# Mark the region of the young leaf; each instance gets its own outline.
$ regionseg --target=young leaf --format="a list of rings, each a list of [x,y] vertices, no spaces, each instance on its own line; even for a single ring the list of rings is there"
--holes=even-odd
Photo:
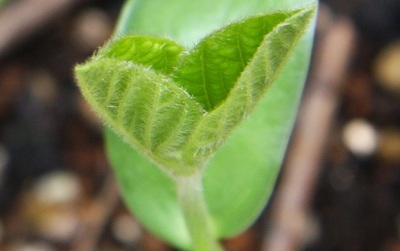
[[[76,67],[76,74],[83,94],[103,118],[134,147],[150,158],[166,171],[175,175],[187,175],[203,168],[229,134],[250,112],[256,103],[275,79],[297,41],[302,34],[312,14],[311,7],[284,13],[279,12],[246,19],[228,26],[211,34],[203,40],[189,53],[184,53],[182,47],[166,39],[130,36],[119,39],[105,46],[88,63]]]
[[[231,73],[235,73],[234,84],[221,104],[212,110],[205,116],[201,120],[189,139],[189,140],[183,156],[194,156],[194,158],[207,158],[211,157],[232,131],[251,111],[260,98],[264,96],[267,90],[279,74],[281,69],[287,61],[289,55],[297,44],[297,42],[303,34],[313,14],[314,7],[310,7],[286,13],[275,13],[254,18],[247,19],[240,23],[234,24],[223,30],[219,33],[211,35],[216,40],[212,46],[224,48],[232,53],[225,53],[231,56],[231,60],[233,60],[243,63],[243,67],[240,72],[235,72],[235,66],[232,71],[226,66],[226,72]],[[247,44],[254,44],[258,47],[246,46],[242,43],[239,48],[236,42],[232,47],[224,42],[224,39],[231,40],[229,34],[226,30],[231,31],[242,30],[253,30],[253,33],[261,33],[261,31],[269,31],[266,35],[260,39],[252,39],[252,36],[248,36],[249,32],[239,36],[243,40],[247,40]],[[223,66],[227,63],[222,59],[220,64],[216,64],[204,65],[204,68],[214,66],[218,70],[216,74],[217,76],[224,73]],[[218,85],[218,81],[204,81],[204,77],[200,77],[202,83],[206,85]],[[272,29],[265,27],[270,27],[270,20],[279,20],[278,24]],[[202,55],[199,61],[204,62],[208,56]],[[199,97],[211,96],[205,92]],[[254,52],[254,53],[245,53],[243,51]],[[215,97],[221,93],[217,91]],[[209,76],[205,73],[200,76]],[[247,59],[246,62],[242,61],[243,58]],[[201,42],[198,47],[203,46]],[[226,60],[226,56],[221,58]],[[195,74],[187,74],[192,76]]]
[[[112,128],[129,142],[133,146],[157,163],[167,171],[172,172],[184,173],[188,170],[195,170],[197,166],[190,166],[183,162],[180,153],[198,120],[204,115],[204,110],[183,90],[166,77],[142,66],[125,61],[100,57],[76,68],[76,73],[82,93],[94,108]]]
[[[140,36],[126,36],[113,40],[99,51],[97,56],[100,58],[110,58],[117,59],[121,61],[131,62],[140,65],[151,67],[154,71],[165,74],[170,74],[178,64],[178,61],[185,49],[180,45],[170,40],[164,38],[160,38]]]
[[[243,21],[232,24],[218,31],[213,33],[200,42],[182,61],[181,65],[177,67],[174,77],[175,81],[186,89],[208,111],[212,110],[217,106],[223,102],[237,82],[244,69],[248,66],[250,61],[255,55],[257,50],[264,41],[265,36],[269,33],[280,23],[299,10],[286,13],[280,13],[280,12],[249,18]]]

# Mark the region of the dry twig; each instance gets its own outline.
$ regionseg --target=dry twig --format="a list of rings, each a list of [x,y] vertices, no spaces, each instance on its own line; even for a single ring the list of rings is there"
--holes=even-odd
[[[0,58],[3,58],[11,50],[22,43],[27,42],[27,38],[39,30],[55,18],[58,18],[68,12],[74,6],[80,3],[86,2],[89,0],[22,0],[14,2],[10,1],[7,5],[0,9]]]
[[[315,62],[315,69],[308,86],[304,101],[300,110],[299,117],[291,146],[288,151],[287,162],[283,170],[282,179],[277,191],[276,198],[273,202],[271,215],[263,250],[286,251],[301,250],[302,242],[302,236],[304,229],[306,217],[320,167],[320,163],[324,152],[330,127],[333,121],[341,90],[341,84],[345,75],[350,57],[354,38],[354,32],[350,21],[339,17],[328,29],[321,42],[317,44],[317,50]]]

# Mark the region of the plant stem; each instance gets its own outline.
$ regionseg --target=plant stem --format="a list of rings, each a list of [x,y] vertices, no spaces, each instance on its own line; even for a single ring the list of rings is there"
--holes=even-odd
[[[207,207],[204,198],[201,172],[193,174],[195,175],[180,177],[176,178],[177,184],[178,200],[182,209],[188,230],[192,240],[192,246],[191,250],[196,251],[222,251],[223,249],[217,240],[212,222],[209,216]]]

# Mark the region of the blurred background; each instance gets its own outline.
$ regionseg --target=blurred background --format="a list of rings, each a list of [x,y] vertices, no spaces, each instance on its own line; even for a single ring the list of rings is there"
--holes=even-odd
[[[321,0],[312,64],[297,125],[274,196],[263,214],[251,228],[238,237],[223,242],[227,250],[238,251],[268,250],[343,251],[373,250],[400,251],[400,0]],[[0,251],[127,250],[156,251],[175,250],[145,231],[129,213],[121,200],[104,151],[101,125],[81,97],[73,78],[72,68],[77,62],[82,62],[110,37],[123,2],[122,0],[2,0],[0,10]],[[304,127],[309,128],[319,140],[315,141],[304,133]]]

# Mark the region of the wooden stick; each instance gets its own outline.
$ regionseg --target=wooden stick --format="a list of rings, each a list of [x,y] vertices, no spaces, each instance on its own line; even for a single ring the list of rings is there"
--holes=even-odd
[[[39,30],[45,25],[55,18],[58,18],[63,15],[79,3],[87,2],[89,0],[21,0],[19,1],[9,1],[4,7],[0,9],[0,59],[9,53],[9,50],[13,49],[25,41],[26,42],[27,38]]]
[[[287,162],[283,170],[282,179],[277,191],[276,199],[272,203],[272,212],[263,245],[263,251],[290,251],[302,249],[302,236],[311,198],[320,169],[320,163],[325,150],[325,146],[334,117],[341,90],[341,84],[346,73],[348,62],[350,58],[355,35],[350,21],[340,17],[331,25],[317,48],[314,74],[309,83],[304,102],[301,107],[292,143],[288,151]]]

